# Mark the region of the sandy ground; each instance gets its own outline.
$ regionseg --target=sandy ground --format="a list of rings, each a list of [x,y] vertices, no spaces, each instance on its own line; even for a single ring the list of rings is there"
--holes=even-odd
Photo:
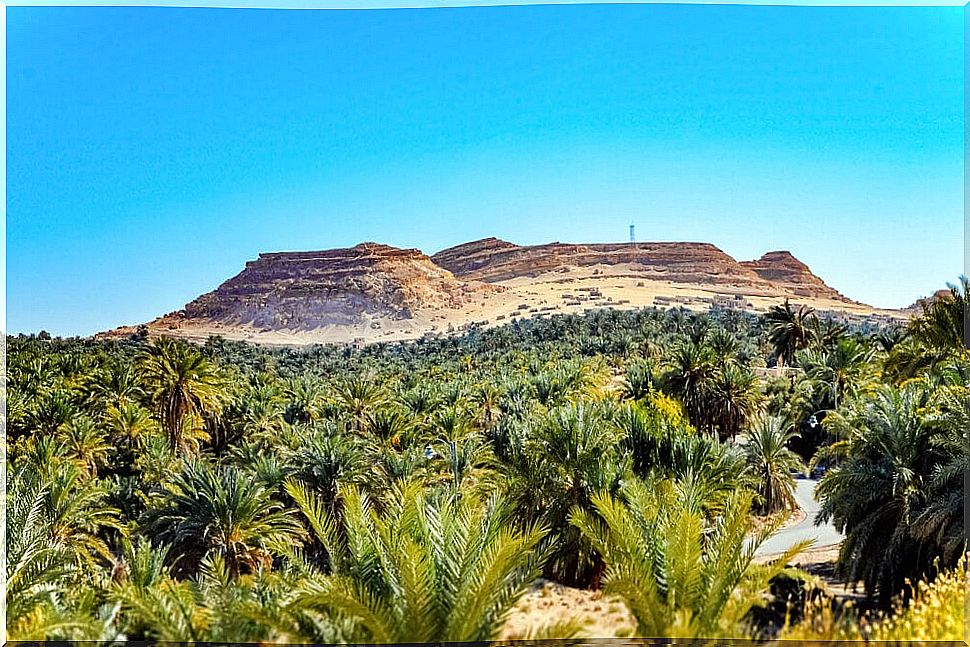
[[[683,307],[695,311],[707,311],[712,305],[711,300],[719,296],[732,299],[738,294],[744,297],[746,310],[757,313],[783,301],[784,296],[767,296],[742,287],[693,285],[646,277],[642,270],[624,265],[603,265],[582,268],[566,267],[534,277],[521,277],[498,283],[504,290],[498,293],[473,295],[471,301],[460,309],[436,308],[414,313],[412,319],[400,320],[368,316],[360,325],[326,327],[310,330],[277,330],[271,331],[214,325],[169,328],[165,325],[152,326],[152,332],[201,341],[213,335],[269,345],[288,346],[321,343],[361,343],[392,342],[417,338],[426,334],[445,335],[455,333],[474,323],[487,327],[502,325],[511,321],[605,308],[636,309],[647,307]],[[860,304],[792,296],[791,302],[847,316],[878,316],[886,320],[904,318],[900,311],[879,310]]]
[[[584,625],[579,638],[625,638],[635,634],[636,621],[623,602],[597,592],[572,588],[539,579],[514,608],[500,635],[500,640],[523,640],[535,635],[536,631],[576,619]],[[790,564],[801,568],[818,577],[830,594],[843,598],[858,599],[859,595],[839,582],[834,575],[834,563],[838,555],[838,544],[814,548],[803,553]],[[768,560],[770,556],[761,556],[758,561]]]
[[[500,636],[500,640],[518,640],[531,638],[536,630],[559,623],[577,620],[584,624],[581,638],[606,638],[631,636],[637,624],[626,606],[621,601],[605,597],[602,593],[566,587],[549,581],[538,580],[515,607]]]

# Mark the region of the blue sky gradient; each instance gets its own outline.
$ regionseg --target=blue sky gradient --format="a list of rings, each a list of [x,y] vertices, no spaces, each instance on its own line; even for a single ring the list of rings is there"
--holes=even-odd
[[[370,240],[433,251],[490,234],[519,243],[623,241],[633,221],[640,240],[710,241],[741,261],[787,248],[846,296],[880,306],[901,307],[957,278],[963,266],[963,8],[829,8],[674,5],[583,5],[364,11],[296,11],[146,8],[7,8],[7,330],[87,334],[164,315],[235,274],[261,251],[335,248]]]

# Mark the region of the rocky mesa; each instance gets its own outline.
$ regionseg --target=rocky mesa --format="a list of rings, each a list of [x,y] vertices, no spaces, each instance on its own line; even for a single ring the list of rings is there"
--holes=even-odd
[[[812,273],[809,267],[784,250],[767,253],[757,260],[739,262],[712,244],[683,242],[577,244],[557,242],[526,247],[492,237],[447,248],[430,257],[418,249],[402,249],[369,241],[349,248],[318,251],[265,253],[247,263],[241,272],[182,308],[147,324],[149,334],[204,339],[210,335],[274,344],[393,341],[460,330],[472,324],[493,325],[518,319],[606,307],[686,307],[703,310],[716,304],[759,312],[787,297],[823,309],[865,314],[875,310],[845,297]],[[101,335],[115,337],[132,334],[137,328],[123,327]]]

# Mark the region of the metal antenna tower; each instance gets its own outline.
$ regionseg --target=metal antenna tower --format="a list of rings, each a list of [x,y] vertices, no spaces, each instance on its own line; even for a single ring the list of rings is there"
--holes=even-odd
[[[630,242],[633,243],[635,242],[634,224],[630,224]]]

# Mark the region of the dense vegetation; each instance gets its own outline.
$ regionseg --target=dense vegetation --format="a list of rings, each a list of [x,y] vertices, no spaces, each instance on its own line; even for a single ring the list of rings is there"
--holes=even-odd
[[[770,564],[755,563],[754,551],[793,506],[794,473],[829,465],[818,489],[824,515],[846,534],[838,569],[887,608],[909,581],[956,564],[965,551],[962,520],[970,406],[970,362],[962,340],[968,286],[965,280],[905,328],[873,330],[848,327],[785,304],[760,317],[725,310],[699,315],[680,310],[604,311],[524,321],[454,337],[353,348],[270,349],[213,339],[201,347],[166,339],[104,342],[23,337],[7,339],[7,614],[10,639],[151,639],[189,641],[382,642],[496,639],[511,607],[538,576],[576,587],[604,589],[626,601],[642,636],[745,636],[753,633],[752,614],[799,545]],[[534,634],[566,636],[581,629],[568,622]],[[757,369],[778,363],[789,370],[766,378]]]

